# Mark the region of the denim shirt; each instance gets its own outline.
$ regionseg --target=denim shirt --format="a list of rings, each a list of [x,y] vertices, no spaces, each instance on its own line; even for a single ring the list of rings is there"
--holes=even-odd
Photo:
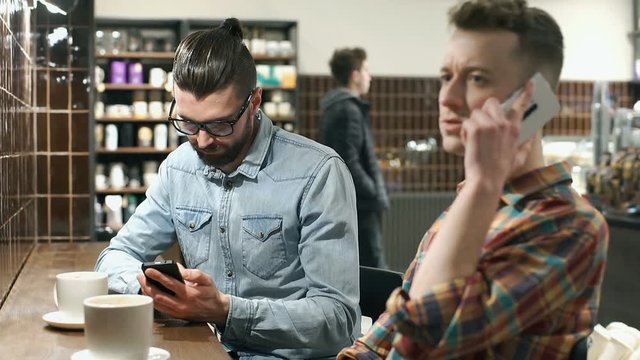
[[[152,261],[178,240],[187,267],[200,269],[212,277],[220,291],[230,295],[231,301],[227,321],[222,332],[222,343],[244,358],[313,358],[334,356],[344,347],[353,343],[360,331],[359,290],[356,202],[353,181],[345,164],[333,150],[301,136],[276,128],[264,114],[259,113],[259,129],[249,153],[236,171],[228,174],[203,163],[189,143],[182,144],[161,164],[157,178],[147,191],[145,200],[97,260],[96,270],[109,273],[109,290],[121,293],[138,293],[140,286],[136,278],[142,261]]]

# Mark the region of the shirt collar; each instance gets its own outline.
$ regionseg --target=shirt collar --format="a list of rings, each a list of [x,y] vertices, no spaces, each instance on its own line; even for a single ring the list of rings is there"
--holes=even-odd
[[[500,199],[505,205],[513,206],[524,198],[559,183],[565,182],[570,185],[572,181],[571,174],[571,167],[569,163],[565,161],[539,168],[524,174],[513,180],[505,185]],[[464,187],[464,181],[457,185],[457,193]]]
[[[260,109],[257,114],[258,122],[259,125],[258,132],[248,153],[236,171],[229,175],[232,176],[239,172],[240,173],[249,178],[254,179],[257,177],[258,173],[261,168],[271,143],[274,126],[270,118],[268,118]]]

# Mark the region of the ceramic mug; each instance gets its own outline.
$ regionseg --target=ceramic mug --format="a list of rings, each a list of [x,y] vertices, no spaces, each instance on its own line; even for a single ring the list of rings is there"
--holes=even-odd
[[[69,272],[57,274],[53,293],[54,301],[60,313],[61,317],[70,322],[84,322],[83,301],[85,298],[99,295],[104,295],[108,293],[108,282],[106,273],[87,271],[80,271],[76,272]]]
[[[153,298],[143,295],[121,294],[90,297],[84,300],[85,336],[88,350],[93,360],[110,359],[147,360],[149,355],[149,350],[151,346],[153,331]]]

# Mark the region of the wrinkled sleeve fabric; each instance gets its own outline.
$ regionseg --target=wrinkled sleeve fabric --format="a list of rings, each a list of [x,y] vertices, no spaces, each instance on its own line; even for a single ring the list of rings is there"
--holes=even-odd
[[[561,230],[554,234],[538,237],[517,245],[503,248],[481,259],[478,271],[469,277],[456,279],[437,285],[417,299],[410,299],[403,290],[393,294],[388,304],[388,310],[392,324],[396,327],[399,335],[394,338],[394,349],[403,356],[411,357],[417,354],[428,354],[434,357],[459,357],[491,347],[535,325],[550,314],[574,299],[603,271],[604,263],[596,261],[598,241],[593,235],[579,232],[567,233]],[[585,319],[588,323],[594,319]]]
[[[601,280],[605,262],[608,237],[606,227],[580,226],[567,227],[555,226],[562,223],[549,220],[535,223],[512,224],[514,230],[505,234],[505,244],[490,252],[484,253],[474,274],[436,285],[417,298],[408,298],[408,286],[393,292],[387,303],[387,311],[371,331],[342,353],[343,358],[356,359],[414,357],[457,358],[483,351],[527,330],[544,332],[546,326],[555,326],[544,322],[546,317],[580,296],[585,296],[585,303],[592,295],[589,291]],[[566,318],[576,328],[587,328],[595,319],[595,309]],[[413,263],[406,276],[412,280],[414,268]],[[422,256],[418,255],[414,263],[420,263]]]
[[[308,282],[308,290],[304,298],[296,300],[248,299],[232,296],[229,315],[221,341],[244,347],[264,349],[277,353],[277,349],[290,349],[293,344],[297,344],[297,354],[306,358],[336,355],[340,349],[354,341],[353,330],[359,323],[359,289],[355,191],[349,172],[342,160],[335,156],[322,165],[309,183],[300,207],[301,236],[299,246],[299,254]]]

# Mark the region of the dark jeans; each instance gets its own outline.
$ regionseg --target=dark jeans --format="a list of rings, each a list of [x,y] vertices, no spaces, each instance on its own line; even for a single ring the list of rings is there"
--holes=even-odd
[[[358,229],[359,257],[360,265],[386,269],[387,265],[384,256],[383,243],[382,239],[381,218],[382,214],[378,211],[366,211],[358,210]]]

